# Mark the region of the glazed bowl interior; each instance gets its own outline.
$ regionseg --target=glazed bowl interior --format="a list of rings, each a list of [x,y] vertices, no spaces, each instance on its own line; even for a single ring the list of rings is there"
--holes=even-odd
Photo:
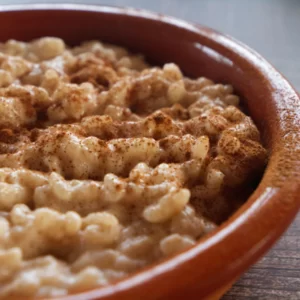
[[[36,6],[8,7],[0,10],[0,40],[4,41],[12,38],[25,41],[44,36],[56,36],[65,40],[67,44],[74,45],[86,40],[95,39],[123,46],[135,52],[143,53],[150,62],[157,64],[172,62],[178,64],[185,74],[192,77],[205,76],[217,82],[231,84],[244,101],[246,107],[262,134],[262,139],[269,152],[269,162],[262,180],[256,190],[244,205],[212,234],[199,242],[196,246],[172,258],[107,287],[76,296],[74,299],[86,299],[97,297],[108,299],[133,299],[135,295],[139,295],[139,299],[159,299],[168,294],[171,285],[178,294],[188,285],[193,286],[197,283],[197,293],[200,298],[210,294],[216,287],[227,283],[241,274],[266,251],[286,228],[299,209],[300,202],[296,196],[299,189],[300,155],[299,147],[300,107],[299,97],[284,77],[255,52],[229,37],[225,36],[205,27],[198,26],[168,17],[132,9],[70,5],[56,5],[48,6],[38,5]],[[185,295],[193,292],[192,287]]]

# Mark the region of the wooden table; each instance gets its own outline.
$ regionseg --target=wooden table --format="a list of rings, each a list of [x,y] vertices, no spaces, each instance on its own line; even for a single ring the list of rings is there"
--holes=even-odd
[[[8,4],[38,2],[42,3],[53,2],[67,2],[93,4],[105,4],[136,7],[149,9],[206,25],[231,35],[247,44],[259,52],[278,68],[292,83],[300,92],[300,0],[174,0],[116,0],[60,1],[0,0],[0,4]],[[286,233],[267,255],[263,258],[242,277],[223,298],[223,300],[260,299],[265,300],[277,300],[286,299],[293,300],[300,299],[300,214]]]

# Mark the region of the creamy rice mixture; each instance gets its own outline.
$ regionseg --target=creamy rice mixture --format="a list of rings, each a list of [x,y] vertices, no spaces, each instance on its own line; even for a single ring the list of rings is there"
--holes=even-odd
[[[206,78],[189,79],[183,76],[179,68],[172,62],[161,67],[149,67],[141,56],[131,54],[122,48],[91,41],[74,48],[68,48],[61,39],[46,37],[27,43],[10,40],[0,46],[0,298],[31,296],[60,296],[108,284],[150,264],[195,244],[198,239],[215,228],[240,206],[252,179],[262,172],[266,159],[266,151],[260,141],[260,134],[252,120],[239,109],[239,100],[230,85],[217,84]]]

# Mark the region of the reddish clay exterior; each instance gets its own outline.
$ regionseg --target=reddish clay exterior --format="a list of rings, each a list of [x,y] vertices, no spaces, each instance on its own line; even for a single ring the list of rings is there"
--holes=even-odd
[[[9,39],[28,40],[46,35],[62,37],[68,44],[75,44],[81,41],[95,39],[122,45],[134,51],[144,53],[153,63],[176,62],[188,76],[206,76],[219,82],[232,84],[237,92],[244,100],[248,110],[262,133],[263,140],[270,153],[270,159],[262,181],[247,203],[216,231],[202,240],[194,247],[159,264],[148,268],[126,279],[104,288],[65,297],[65,300],[94,299],[121,300],[144,299],[210,299],[215,292],[223,293],[224,289],[270,248],[292,221],[300,207],[300,103],[299,96],[283,76],[259,55],[238,41],[207,28],[164,16],[134,9],[69,5],[34,5],[26,6],[2,7],[0,11],[0,41]]]

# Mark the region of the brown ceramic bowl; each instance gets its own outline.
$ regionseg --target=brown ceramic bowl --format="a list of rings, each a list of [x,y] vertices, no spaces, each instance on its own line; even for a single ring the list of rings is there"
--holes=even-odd
[[[75,44],[84,40],[97,39],[127,47],[134,51],[144,53],[149,60],[155,63],[176,62],[188,76],[206,76],[218,82],[232,84],[237,92],[244,100],[250,114],[262,133],[263,140],[270,153],[268,166],[258,187],[247,202],[217,230],[199,242],[196,246],[161,263],[150,267],[110,286],[66,297],[63,299],[120,299],[124,300],[141,299],[218,299],[243,272],[270,248],[292,221],[300,207],[300,103],[299,96],[285,78],[257,53],[235,40],[210,29],[165,16],[134,9],[70,5],[34,5],[26,6],[2,7],[0,11],[0,41],[11,39],[28,40],[48,35],[62,37],[68,44]]]

